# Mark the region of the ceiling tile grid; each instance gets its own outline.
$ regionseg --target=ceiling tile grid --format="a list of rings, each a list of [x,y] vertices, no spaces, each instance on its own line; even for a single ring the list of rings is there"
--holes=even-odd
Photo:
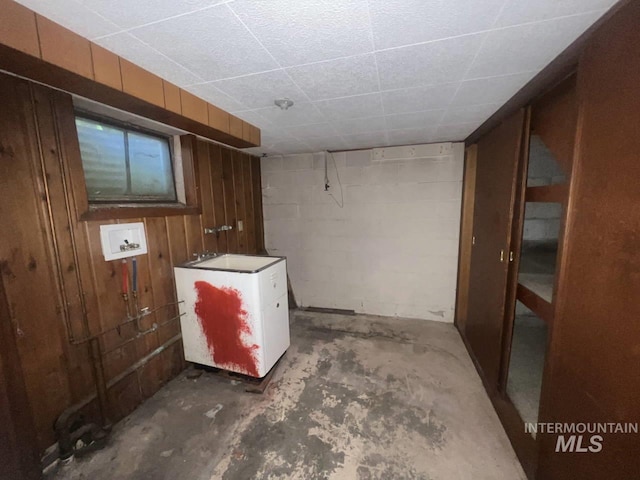
[[[26,6],[262,129],[262,146],[249,150],[253,153],[281,154],[463,140],[613,5],[616,0],[395,0],[164,0],[16,0]],[[275,98],[293,99],[294,105],[284,112],[274,105]]]

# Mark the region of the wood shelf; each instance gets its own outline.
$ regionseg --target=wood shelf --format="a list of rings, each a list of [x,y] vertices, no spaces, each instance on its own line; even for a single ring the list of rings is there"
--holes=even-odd
[[[527,187],[525,197],[526,202],[541,202],[564,203],[565,199],[566,199],[568,190],[566,184],[555,184],[553,185],[537,186]]]
[[[516,291],[516,298],[543,320],[550,326],[553,321],[554,311],[553,304],[542,297],[540,295],[521,283],[518,283]]]

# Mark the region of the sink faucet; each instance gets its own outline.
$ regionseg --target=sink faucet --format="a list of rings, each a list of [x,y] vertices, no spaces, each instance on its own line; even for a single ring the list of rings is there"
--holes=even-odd
[[[201,252],[193,253],[192,256],[193,256],[195,260],[201,260],[212,257],[217,257],[219,253],[214,252],[210,252],[207,250],[203,251],[205,252]]]
[[[219,232],[232,230],[234,228],[230,225],[221,225],[223,226],[208,228],[204,228],[204,234],[214,234],[218,235],[220,233]]]

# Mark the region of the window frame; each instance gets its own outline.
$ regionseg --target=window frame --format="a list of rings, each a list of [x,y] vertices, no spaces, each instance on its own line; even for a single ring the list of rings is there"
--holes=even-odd
[[[57,121],[60,134],[60,144],[65,160],[68,178],[67,188],[71,188],[73,208],[79,221],[110,220],[150,217],[162,217],[180,215],[196,215],[202,212],[198,186],[198,160],[196,135],[191,134],[175,135],[170,145],[173,153],[172,167],[177,198],[175,202],[152,203],[146,202],[98,203],[89,202],[75,119],[77,113],[103,118],[99,115],[74,107],[69,97],[69,101],[60,112]],[[143,131],[147,129],[136,126]]]
[[[113,197],[112,199],[96,200],[88,199],[90,205],[103,205],[136,204],[144,205],[163,204],[179,204],[178,189],[175,165],[175,155],[173,138],[170,135],[155,131],[124,121],[120,121],[80,109],[75,109],[74,123],[77,118],[101,124],[120,131],[124,133],[124,144],[127,184],[128,190],[131,190],[131,179],[128,136],[130,132],[137,133],[166,142],[170,157],[171,175],[173,187],[173,199],[161,198],[158,196],[136,196],[130,194],[132,198],[120,197],[122,198]]]

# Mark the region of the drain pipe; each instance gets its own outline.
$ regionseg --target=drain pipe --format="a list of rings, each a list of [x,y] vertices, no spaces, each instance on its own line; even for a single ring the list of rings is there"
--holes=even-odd
[[[108,418],[109,407],[109,403],[107,391],[107,384],[104,371],[103,357],[99,339],[95,337],[90,340],[89,344],[92,361],[92,366],[96,389],[99,408],[99,412],[101,424],[105,430],[109,431],[112,425]]]

